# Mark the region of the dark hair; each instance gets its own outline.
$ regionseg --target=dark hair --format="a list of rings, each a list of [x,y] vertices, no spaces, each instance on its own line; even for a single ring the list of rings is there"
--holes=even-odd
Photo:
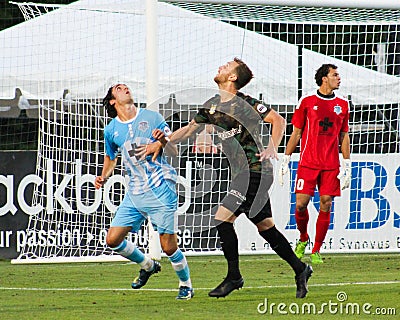
[[[106,110],[109,117],[114,118],[117,116],[117,112],[115,108],[115,106],[110,104],[110,100],[116,99],[115,98],[112,93],[113,86],[109,88],[107,94],[103,99],[103,106]]]
[[[241,60],[235,56],[234,61],[239,64],[238,65],[234,70],[237,76],[237,79],[234,84],[235,84],[235,88],[238,90],[248,84],[253,77],[253,74],[249,67]]]
[[[332,69],[336,70],[337,68],[338,67],[332,64],[323,64],[317,71],[316,69],[315,80],[318,86],[321,86],[322,84],[322,78],[327,76],[329,74],[329,70]]]

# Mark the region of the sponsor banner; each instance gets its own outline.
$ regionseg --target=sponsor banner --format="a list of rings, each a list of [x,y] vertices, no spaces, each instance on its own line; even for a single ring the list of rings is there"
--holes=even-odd
[[[1,151],[0,154],[0,258],[12,259],[18,257],[16,242],[17,238],[21,233],[25,233],[29,218],[29,214],[24,213],[21,207],[27,208],[31,206],[33,190],[33,185],[25,183],[30,175],[34,175],[35,171],[37,153],[33,151],[11,151],[7,152]]]
[[[80,196],[72,204],[65,200],[67,187],[79,196],[80,187],[92,184],[95,178],[94,174],[82,174],[82,161],[77,158],[68,174],[59,179],[59,185],[51,185],[46,188],[45,200],[36,205],[32,204],[33,187],[47,183],[44,179],[53,172],[53,162],[47,159],[45,178],[35,175],[36,152],[0,152],[0,258],[16,258],[26,243],[34,247],[58,246],[79,246],[93,244],[105,248],[105,235],[110,220],[100,218],[93,222],[93,226],[83,226],[84,218],[99,213],[100,206],[104,205],[107,212],[114,212],[118,204],[115,200],[118,196],[110,191],[115,183],[124,183],[124,178],[118,174],[111,177],[103,190],[93,191],[83,200]],[[352,155],[352,179],[350,188],[342,191],[342,196],[334,199],[331,223],[323,248],[324,252],[379,252],[400,251],[400,155],[396,154],[386,155]],[[178,232],[179,244],[186,251],[216,250],[219,246],[213,216],[228,187],[227,159],[218,154],[189,154],[181,156],[178,174],[178,192],[179,196],[178,223],[180,227]],[[293,245],[298,237],[294,218],[295,198],[293,191],[297,165],[296,155],[293,156],[284,186],[274,183],[270,191],[275,223]],[[242,214],[234,224],[239,236],[240,252],[263,253],[273,252],[258,234],[254,226]],[[68,220],[59,222],[55,227],[44,230],[27,230],[28,220],[44,213],[50,214],[57,208],[61,208],[68,218],[72,216],[83,217],[81,222],[69,227]],[[309,208],[310,215],[309,230],[311,240],[310,249],[313,243],[316,219],[318,214],[319,195],[317,191],[314,198],[310,203]],[[146,231],[142,229],[135,241],[141,247],[147,246],[148,241]]]
[[[352,179],[349,189],[342,190],[342,195],[335,198],[332,206],[331,223],[321,251],[328,252],[400,252],[400,154],[372,155],[361,155],[353,154],[351,158],[352,162]],[[276,224],[280,231],[284,233],[293,247],[299,236],[295,221],[295,203],[294,184],[298,161],[298,155],[293,155],[290,165],[290,173],[286,174],[284,186],[280,185],[277,180],[277,175],[273,186],[270,191],[274,218]],[[262,238],[258,236],[255,227],[243,217],[239,217],[236,227],[238,231],[241,251],[266,252],[273,252]],[[310,218],[308,228],[311,242],[305,251],[310,252],[314,242],[316,221],[319,209],[319,194],[317,190],[315,195],[310,202],[308,208]],[[279,162],[274,166],[277,173]]]

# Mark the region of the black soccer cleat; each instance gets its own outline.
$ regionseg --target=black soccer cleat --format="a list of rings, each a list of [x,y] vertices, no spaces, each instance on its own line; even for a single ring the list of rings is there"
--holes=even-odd
[[[231,293],[232,291],[236,289],[238,290],[243,287],[244,283],[244,281],[242,277],[241,276],[238,280],[234,280],[227,278],[224,279],[221,284],[220,284],[214,289],[208,293],[209,296],[218,298],[220,297],[224,297]]]
[[[132,288],[134,289],[138,289],[144,286],[147,282],[151,275],[152,275],[159,272],[161,270],[161,266],[159,262],[152,260],[154,261],[154,265],[152,270],[148,271],[144,270],[145,269],[140,269],[139,274],[140,275],[136,278],[134,280],[131,285]]]
[[[304,298],[307,294],[308,290],[307,285],[308,280],[311,276],[313,272],[313,270],[311,266],[307,264],[304,270],[300,274],[295,276],[296,288],[297,286],[296,294],[296,298]]]

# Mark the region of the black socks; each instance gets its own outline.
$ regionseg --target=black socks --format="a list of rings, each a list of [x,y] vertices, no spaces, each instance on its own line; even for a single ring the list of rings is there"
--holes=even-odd
[[[227,278],[234,280],[241,278],[239,267],[238,239],[232,223],[226,222],[221,222],[216,226],[220,239],[221,246],[225,257],[228,262],[228,271]]]
[[[284,260],[291,266],[294,271],[295,271],[296,275],[301,273],[305,269],[305,264],[299,260],[293,251],[289,243],[282,233],[278,231],[274,225],[272,228],[259,232],[259,233],[270,245],[273,250]]]

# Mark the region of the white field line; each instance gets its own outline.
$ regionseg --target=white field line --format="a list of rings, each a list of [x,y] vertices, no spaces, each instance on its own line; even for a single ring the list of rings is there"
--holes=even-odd
[[[272,261],[283,261],[280,257],[268,254],[264,258],[263,254],[256,258],[248,259],[245,254],[240,256],[240,262],[246,262],[261,261],[265,262]],[[95,266],[97,262],[80,262],[78,263],[63,263],[63,268],[76,268],[91,267]],[[196,256],[193,260],[191,256],[187,257],[189,264],[200,263],[211,263],[208,261],[212,260],[214,256],[207,256],[210,258],[206,260],[200,259],[196,259],[200,256]],[[107,266],[119,265],[135,265],[136,263],[128,261],[120,261],[118,262],[112,261],[108,262],[101,262],[101,264],[107,264]],[[326,258],[329,257],[334,259],[336,257],[340,257],[340,259],[347,258],[354,258],[355,253],[350,255],[342,254],[332,255],[327,254],[322,257]],[[375,257],[379,258],[388,257],[393,257],[395,253],[379,253],[375,254],[367,254],[371,258]],[[49,264],[43,264],[37,263],[35,267],[48,267]],[[163,263],[169,263],[169,261],[165,258],[160,261]],[[216,261],[216,263],[226,263],[226,261],[224,260]],[[308,262],[306,258],[304,261]],[[361,252],[360,255],[364,255]]]
[[[167,292],[176,291],[176,288],[172,289],[164,288],[142,288],[138,290],[134,290],[130,288],[91,288],[87,287],[77,288],[40,288],[36,287],[32,288],[26,287],[0,287],[0,290],[21,291],[126,291],[137,292],[144,291]],[[360,285],[379,285],[400,284],[400,281],[376,281],[374,282],[347,282],[337,283],[315,284],[309,284],[308,287],[339,286]],[[277,288],[284,288],[293,287],[293,285],[276,285],[272,286],[246,286],[242,289],[254,289]],[[195,288],[195,290],[210,290],[214,288]]]

